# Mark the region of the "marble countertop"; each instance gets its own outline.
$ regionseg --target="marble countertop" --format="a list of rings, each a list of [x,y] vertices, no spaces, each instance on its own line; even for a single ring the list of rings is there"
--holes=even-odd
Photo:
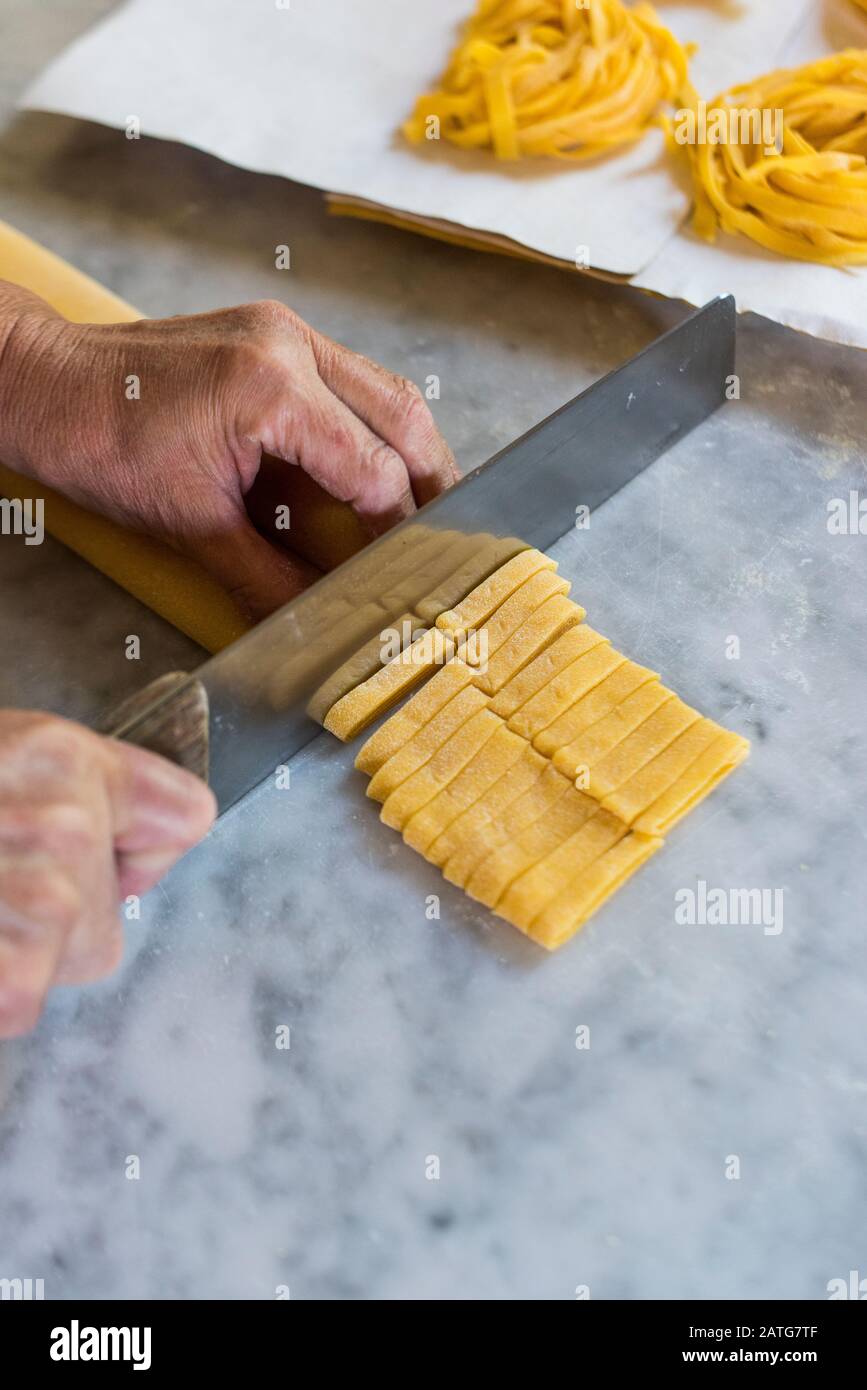
[[[826,1297],[827,1281],[867,1270],[867,1042],[863,896],[867,536],[829,534],[827,503],[867,484],[867,359],[750,319],[741,321],[738,366],[743,394],[555,547],[591,622],[702,710],[752,738],[752,759],[673,833],[666,846],[568,948],[551,958],[461,895],[379,823],[348,750],[323,733],[293,760],[289,790],[264,786],[232,811],[143,904],[118,975],[95,988],[58,991],[32,1037],[0,1046],[0,1277],[44,1278],[46,1297],[299,1298],[547,1298]],[[417,379],[441,375],[437,415],[463,466],[470,468],[686,312],[631,292],[329,216],[314,192],[242,173],[195,153],[56,118],[12,113],[24,81],[108,4],[82,0],[45,15],[16,0],[0,0],[0,28],[27,34],[14,50],[0,42],[0,174],[8,188],[3,215],[154,315],[278,295],[327,333]],[[52,540],[37,548],[1,538],[0,704],[45,707],[85,720],[163,671],[198,662],[199,649]],[[712,887],[781,890],[783,927],[679,925],[674,895],[702,880]],[[292,244],[292,278],[271,268],[273,245]],[[125,660],[124,638],[142,637],[142,661]]]

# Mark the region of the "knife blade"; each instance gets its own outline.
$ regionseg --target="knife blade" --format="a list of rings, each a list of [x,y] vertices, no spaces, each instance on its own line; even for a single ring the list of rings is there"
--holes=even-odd
[[[437,557],[478,546],[480,570],[468,590],[504,561],[513,536],[512,554],[524,544],[546,549],[571,528],[579,504],[594,510],[721,405],[734,367],[736,305],[730,296],[711,301],[474,470],[451,489],[339,567],[190,675],[175,672],[133,698],[101,724],[102,730],[175,758],[210,780],[222,813],[321,732],[306,710],[312,695],[358,648],[412,607],[414,574],[421,570],[432,584]],[[507,548],[496,557],[498,538]]]

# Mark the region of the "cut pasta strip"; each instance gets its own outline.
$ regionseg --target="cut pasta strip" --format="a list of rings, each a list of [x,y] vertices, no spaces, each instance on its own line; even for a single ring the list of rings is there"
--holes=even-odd
[[[596,646],[607,643],[607,639],[583,622],[570,628],[515,675],[500,689],[491,702],[491,709],[507,720],[534,695],[547,686],[574,661]]]
[[[475,669],[481,681],[492,660],[512,635],[526,628],[538,608],[553,596],[565,594],[570,584],[551,571],[541,571],[528,580],[505,601],[479,630],[462,634],[460,652],[465,663]]]
[[[546,156],[572,160],[587,159],[641,138],[665,104],[675,101],[687,81],[688,52],[661,23],[650,3],[626,6],[619,0],[481,0],[434,91],[419,98],[403,132],[413,144],[439,137],[464,148],[491,149],[500,160],[513,160],[526,156]]]
[[[470,896],[494,909],[514,880],[552,852],[595,815],[597,803],[567,784],[567,792],[554,796],[555,806],[549,808],[527,827],[509,836],[508,840],[483,858],[463,885]]]
[[[660,753],[603,799],[601,804],[629,824],[667,791],[705,749],[725,731],[712,720],[704,718],[691,725]]]
[[[465,723],[476,713],[487,706],[487,700],[478,689],[471,685],[466,687],[447,703],[431,721],[425,724],[396,752],[381,766],[368,784],[367,795],[373,799],[383,802]]]
[[[534,745],[547,756],[554,756],[560,748],[568,748],[567,759],[572,766],[571,745],[591,726],[610,714],[628,698],[646,685],[658,681],[659,674],[621,657],[615,669],[569,706],[560,717],[533,736]]]
[[[700,718],[699,713],[673,695],[666,700],[630,734],[603,756],[590,765],[590,781],[588,789],[597,800],[602,801],[604,797],[612,793]],[[556,753],[553,760],[556,767],[567,776],[575,776],[574,743]]]
[[[569,782],[547,762],[541,774],[522,795],[519,802],[510,805],[494,819],[485,822],[480,826],[476,842],[463,845],[445,864],[444,874],[447,879],[464,887],[476,868],[490,852],[509,842],[542,817],[546,818],[563,796],[574,791]]]
[[[307,713],[318,722],[322,723],[330,709],[347,693],[372,675],[383,666],[383,650],[388,634],[394,630],[400,633],[421,631],[425,625],[411,612],[405,612],[393,622],[386,622],[386,613],[380,609],[381,629],[372,636],[327,679],[312,695],[307,706]]]
[[[457,855],[471,859],[489,824],[519,800],[538,780],[549,764],[523,740],[524,750],[513,766],[503,771],[490,789],[440,833],[427,849],[425,858],[441,867]],[[461,873],[461,865],[456,857],[454,873]]]
[[[570,784],[544,759],[540,759],[543,766],[522,793],[494,817],[482,817],[476,826],[473,840],[464,839],[443,864],[443,873],[447,880],[463,887],[477,866],[487,854],[508,842],[511,834],[518,833],[548,811],[560,796],[564,795]]]
[[[566,942],[587,920],[664,842],[661,838],[633,832],[618,841],[589,868],[578,873],[562,891],[547,905],[526,930],[531,938],[547,949],[554,950]]]
[[[479,629],[503,603],[533,576],[545,570],[556,571],[558,565],[546,555],[534,549],[524,549],[479,585],[454,609],[443,612],[436,620],[436,627],[458,641],[469,631]]]
[[[389,795],[382,808],[381,818],[385,824],[402,831],[408,820],[454,778],[475,754],[504,724],[485,707],[474,714],[421,766],[407,778]]]
[[[456,819],[460,814],[478,801],[523,755],[527,746],[525,741],[502,724],[451,782],[420,810],[411,817],[404,827],[403,836],[405,843],[418,852],[426,855],[432,844]]]
[[[516,732],[533,741],[540,751],[547,752],[547,748],[540,745],[539,735],[624,663],[626,659],[606,642],[592,648],[523,704],[509,719],[509,726]]]
[[[511,883],[496,909],[514,925],[526,932],[534,920],[559,893],[627,833],[627,828],[619,818],[600,808],[591,800],[592,814],[549,853],[521,874]]]
[[[656,680],[641,686],[606,715],[585,729],[581,735],[562,750],[561,767],[564,763],[570,769],[569,776],[576,777],[581,769],[589,769],[592,783],[593,768],[624,740],[664,703],[673,699],[673,694]]]
[[[350,740],[421,682],[436,666],[446,664],[453,654],[453,645],[436,629],[430,629],[367,680],[341,698],[329,711],[323,723],[325,728],[343,741]]]
[[[440,615],[456,606],[484,579],[520,551],[526,550],[526,544],[516,538],[491,539],[466,559],[452,574],[441,580],[431,592],[416,603],[415,609],[424,622],[433,626]]]
[[[450,574],[471,555],[477,555],[484,538],[480,535],[466,535],[453,531],[443,532],[440,548],[422,565],[400,579],[385,592],[381,601],[391,612],[403,607],[414,607],[417,601],[421,603],[434,587]]]
[[[476,671],[475,682],[487,695],[492,696],[514,675],[555,638],[568,629],[580,624],[585,615],[585,610],[562,594],[555,594],[540,605],[511,635],[489,659],[485,667]]]
[[[563,595],[568,586],[538,552],[524,549],[449,611],[406,652],[342,697],[329,711],[326,722],[347,730],[376,716],[403,683],[407,665],[429,674],[443,647],[454,650],[453,632],[462,649],[364,743],[355,764],[372,775],[367,794],[382,801],[381,820],[403,834],[404,842],[441,868],[445,877],[550,950],[562,943],[662,844],[662,835],[749,753],[746,741],[701,716],[661,684],[657,673],[628,660],[582,621],[584,611]],[[488,643],[486,666],[471,665],[471,632],[481,632]],[[331,680],[352,678],[371,653],[359,652]]]
[[[355,767],[371,776],[425,724],[431,720],[460,690],[471,683],[473,672],[458,658],[454,658],[445,665],[365,742],[356,757]]]
[[[748,756],[749,744],[745,739],[735,733],[725,732],[716,739],[679,777],[675,783],[644,812],[634,822],[634,829],[650,834],[664,835],[686,814],[708,795],[713,788]]]

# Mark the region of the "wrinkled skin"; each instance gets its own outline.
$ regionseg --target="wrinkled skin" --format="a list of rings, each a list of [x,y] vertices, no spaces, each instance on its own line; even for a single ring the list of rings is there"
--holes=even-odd
[[[453,459],[417,386],[315,332],[284,305],[272,300],[193,316],[117,325],[76,325],[65,321],[32,295],[0,285],[0,324],[14,322],[0,369],[0,455],[7,464],[53,487],[90,509],[164,540],[200,562],[258,620],[293,597],[316,576],[308,565],[269,544],[248,521],[243,499],[255,479],[263,451],[305,471],[331,495],[351,505],[371,535],[379,534],[457,480]],[[127,398],[129,377],[138,378],[139,399]]]
[[[304,561],[272,546],[251,524],[243,504],[265,452],[303,469],[333,496],[352,505],[370,535],[378,534],[450,485],[458,474],[417,387],[313,331],[281,303],[268,301],[194,316],[109,326],[70,324],[29,292],[0,282],[0,459],[94,511],[166,541],[204,566],[255,620],[263,617],[295,595],[317,575]],[[199,780],[151,753],[99,736],[66,720],[38,713],[0,710],[0,1038],[32,1029],[52,985],[87,982],[113,970],[123,950],[119,903],[145,892],[208,830],[216,811],[213,796]],[[139,379],[139,399],[127,397],[130,376]]]
[[[72,722],[40,713],[0,710],[0,1038],[27,1032],[35,1023],[51,985],[87,982],[113,970],[123,953],[119,907],[129,894],[143,895],[209,829],[216,811],[214,796],[200,780],[150,752],[97,735]]]

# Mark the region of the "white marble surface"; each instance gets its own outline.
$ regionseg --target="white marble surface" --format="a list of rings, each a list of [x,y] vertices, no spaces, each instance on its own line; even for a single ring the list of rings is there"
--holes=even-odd
[[[294,760],[289,791],[263,788],[235,809],[144,904],[118,977],[92,989],[58,993],[33,1037],[0,1047],[0,1277],[44,1277],[47,1297],[271,1297],[285,1284],[294,1298],[571,1298],[585,1284],[593,1297],[824,1297],[828,1280],[867,1267],[867,1041],[863,895],[867,537],[829,537],[826,502],[866,483],[867,361],[748,320],[738,357],[744,396],[631,485],[556,551],[593,623],[702,709],[753,739],[752,760],[672,834],[666,847],[564,952],[550,958],[463,897],[381,825],[347,751],[323,734]],[[319,326],[416,377],[442,372],[439,418],[468,467],[651,337],[681,311],[621,291],[327,217],[307,191],[241,174],[188,151],[143,144],[133,158],[110,133],[46,118],[10,118],[0,140],[0,168],[14,170],[7,214],[154,314],[280,293]],[[42,705],[85,718],[161,671],[196,659],[196,648],[53,542],[38,550],[0,541],[0,704]],[[785,928],[677,926],[673,894],[702,878],[713,886],[782,888]],[[7,98],[64,39],[46,25],[3,76]],[[298,251],[291,288],[268,270],[265,252],[288,222]],[[123,636],[144,635],[142,663],[123,660]],[[440,894],[441,920],[425,918],[427,895]],[[727,636],[740,637],[740,660],[725,659]],[[279,1025],[291,1027],[290,1050],[274,1047]],[[105,6],[66,7],[79,23]],[[590,1049],[574,1047],[578,1026],[590,1025]],[[141,1178],[124,1177],[130,1154],[141,1157]],[[728,1156],[740,1158],[740,1179],[725,1178]],[[439,1156],[440,1179],[425,1177],[428,1156]],[[0,23],[23,7],[0,0]]]

